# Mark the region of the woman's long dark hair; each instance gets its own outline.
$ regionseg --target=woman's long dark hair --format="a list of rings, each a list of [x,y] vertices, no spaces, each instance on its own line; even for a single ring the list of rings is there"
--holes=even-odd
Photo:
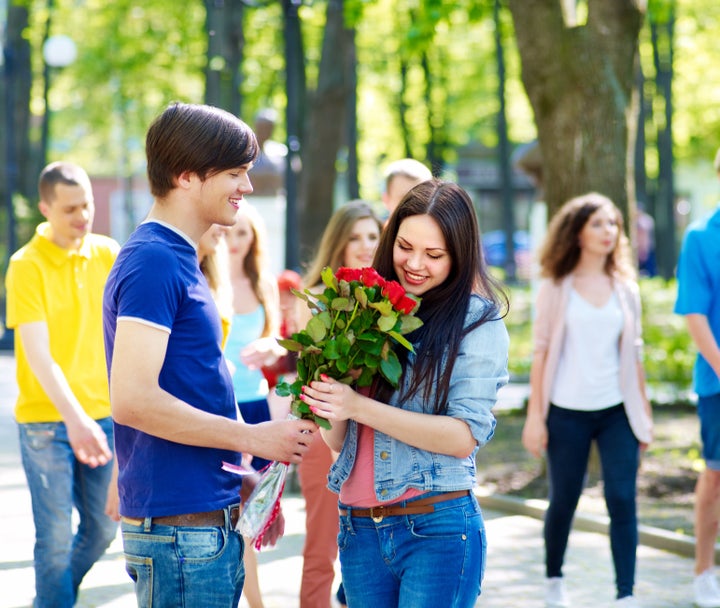
[[[468,194],[455,183],[430,180],[416,186],[409,191],[391,216],[381,238],[374,260],[374,266],[385,279],[398,280],[393,261],[394,246],[400,226],[407,217],[426,214],[437,223],[444,237],[446,249],[451,259],[450,273],[444,282],[423,294],[418,314],[425,324],[407,336],[418,347],[412,382],[403,398],[411,397],[424,385],[423,398],[429,408],[434,387],[436,390],[432,413],[441,414],[446,412],[452,370],[463,336],[486,321],[501,318],[507,313],[508,299],[500,286],[488,272],[482,252],[478,223],[473,204]],[[465,326],[470,297],[474,293],[479,294],[490,302],[480,317],[469,326]],[[387,401],[394,389],[386,382],[378,381],[374,395],[380,400]],[[408,362],[406,349],[396,349],[405,373]]]

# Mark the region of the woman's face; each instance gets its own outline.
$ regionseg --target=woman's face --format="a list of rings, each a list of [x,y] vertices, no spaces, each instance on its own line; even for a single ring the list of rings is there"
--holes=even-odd
[[[353,226],[348,242],[343,252],[342,259],[343,266],[351,268],[361,268],[371,266],[375,252],[379,242],[380,230],[376,221],[372,218],[363,218],[357,220]]]
[[[430,215],[416,215],[405,218],[400,224],[393,248],[393,263],[395,272],[401,284],[407,292],[420,297],[429,290],[440,285],[448,278],[452,265],[452,260],[446,246],[445,239],[437,222]]]
[[[254,233],[249,219],[246,215],[240,214],[237,218],[236,223],[228,229],[227,241],[230,258],[233,262],[243,262],[248,254],[254,241]]]
[[[615,209],[608,205],[603,205],[591,214],[579,234],[579,246],[583,253],[587,253],[602,256],[606,256],[612,253],[617,245],[619,234],[619,225]]]

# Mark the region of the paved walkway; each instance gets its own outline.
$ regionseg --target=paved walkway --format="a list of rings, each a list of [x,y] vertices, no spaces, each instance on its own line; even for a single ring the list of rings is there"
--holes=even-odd
[[[7,353],[0,353],[0,608],[28,608],[34,596],[34,577],[32,565],[33,528],[29,497],[19,459],[16,428],[11,413],[17,391],[14,379],[14,359]],[[492,509],[485,509],[489,547],[488,564],[482,595],[476,606],[484,608],[542,608],[543,581],[541,523],[537,518],[500,511],[495,504]],[[283,500],[287,524],[286,535],[275,549],[261,551],[259,556],[261,585],[267,608],[296,608],[301,568],[300,554],[304,540],[304,521],[303,500],[291,494]],[[571,537],[564,571],[574,608],[596,608],[613,605],[613,576],[607,538],[604,534],[574,530]],[[692,559],[642,545],[639,550],[636,593],[644,608],[691,607]],[[131,583],[124,570],[121,541],[118,535],[103,559],[96,564],[83,582],[78,603],[79,608],[122,608],[135,606]],[[242,608],[248,608],[243,599]]]

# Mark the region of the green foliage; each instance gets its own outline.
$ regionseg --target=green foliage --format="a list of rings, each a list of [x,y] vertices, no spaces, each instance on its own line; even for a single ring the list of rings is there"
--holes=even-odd
[[[319,294],[307,289],[303,292],[292,290],[315,313],[303,330],[279,342],[287,350],[299,353],[297,368],[298,379],[293,383],[281,383],[275,388],[279,396],[292,396],[291,410],[297,417],[314,419],[319,426],[330,428],[327,420],[314,414],[302,399],[302,387],[315,380],[320,380],[323,374],[344,383],[367,388],[378,372],[393,386],[398,386],[402,370],[399,360],[390,344],[397,343],[411,351],[414,347],[402,334],[412,332],[423,324],[414,314],[418,307],[418,299],[407,294],[397,282],[384,280],[372,269],[339,269],[336,276],[329,266],[320,273],[326,289]]]
[[[640,283],[643,317],[644,364],[649,391],[654,401],[674,401],[687,399],[692,385],[692,371],[695,359],[696,350],[688,333],[684,319],[672,312],[676,294],[676,283],[659,278],[642,278]],[[510,287],[510,311],[506,319],[510,340],[509,365],[512,380],[528,380],[532,355],[532,296],[530,287],[526,286]]]
[[[690,392],[692,384],[692,371],[697,351],[690,337],[683,317],[672,313],[677,291],[675,280],[666,281],[660,278],[640,279],[641,296],[643,311],[644,364],[648,384],[651,390],[659,396],[666,395],[666,399],[674,400],[685,397]]]
[[[383,164],[406,154],[405,139],[413,156],[425,160],[433,127],[436,141],[443,142],[446,160],[452,161],[458,148],[472,141],[489,146],[496,144],[497,82],[492,1],[488,0],[345,0],[347,24],[356,28],[358,71],[358,125],[361,198],[377,199],[381,193]],[[160,0],[103,2],[99,0],[54,0],[51,33],[71,35],[79,50],[75,63],[53,74],[49,100],[53,113],[50,160],[68,156],[87,167],[91,174],[144,173],[143,137],[150,121],[169,101],[203,102],[207,43],[204,2]],[[649,19],[665,21],[674,7],[676,17],[674,87],[674,153],[682,161],[712,158],[720,132],[720,105],[712,74],[717,61],[715,37],[720,19],[720,4],[707,0],[649,0]],[[273,107],[283,114],[285,75],[282,4],[278,2],[247,3],[243,23],[242,114],[248,123],[262,107]],[[533,119],[522,82],[512,23],[504,2],[500,14],[505,40],[507,114],[511,141],[527,141],[535,136]],[[303,2],[300,8],[308,84],[311,91],[316,81],[325,17],[325,2]],[[32,46],[34,79],[31,106],[34,116],[43,114],[41,48],[49,4],[44,0],[29,0],[31,21],[25,35]],[[652,80],[654,72],[647,22],[639,41],[645,77]],[[646,131],[650,145],[663,119],[662,108],[656,107]],[[283,140],[285,128],[280,120],[273,138]],[[652,175],[657,161],[649,149],[648,168]],[[422,65],[424,58],[429,66],[430,84]],[[405,85],[401,76],[401,64],[407,66]]]

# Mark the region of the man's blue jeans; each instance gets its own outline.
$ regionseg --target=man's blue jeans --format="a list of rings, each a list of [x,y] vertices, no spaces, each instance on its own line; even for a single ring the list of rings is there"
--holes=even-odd
[[[435,504],[435,512],[426,514],[389,516],[376,523],[371,517],[341,516],[338,540],[343,584],[349,606],[357,608],[469,608],[476,605],[485,568],[486,542],[483,518],[475,497],[470,494],[465,497],[453,499]]]
[[[233,608],[238,605],[244,581],[243,551],[244,547],[242,537],[232,530],[230,523],[230,506],[225,512],[225,525],[221,527],[182,527],[153,524],[149,517],[137,525],[123,519],[121,525],[126,563],[126,570],[134,582],[138,608],[175,608],[180,606],[211,608]]]
[[[623,404],[597,411],[576,411],[551,405],[547,421],[548,443],[547,452],[550,498],[545,520],[544,534],[546,549],[546,576],[560,577],[572,521],[585,481],[591,443],[596,440],[601,462],[605,500],[610,520],[610,544],[616,575],[617,597],[621,598],[633,594],[638,536],[636,508],[636,481],[639,462],[639,444],[630,427]]]
[[[35,608],[55,607],[60,608],[72,607],[75,603],[78,588],[84,576],[102,555],[115,537],[118,525],[104,513],[109,483],[112,475],[112,463],[96,468],[89,467],[77,461],[69,443],[65,423],[19,423],[19,437],[22,461],[30,491],[36,535],[34,554],[36,589]],[[97,421],[106,434],[109,446],[113,447],[113,432],[112,421],[109,417]],[[73,506],[79,514],[78,530],[74,533],[72,519]]]

